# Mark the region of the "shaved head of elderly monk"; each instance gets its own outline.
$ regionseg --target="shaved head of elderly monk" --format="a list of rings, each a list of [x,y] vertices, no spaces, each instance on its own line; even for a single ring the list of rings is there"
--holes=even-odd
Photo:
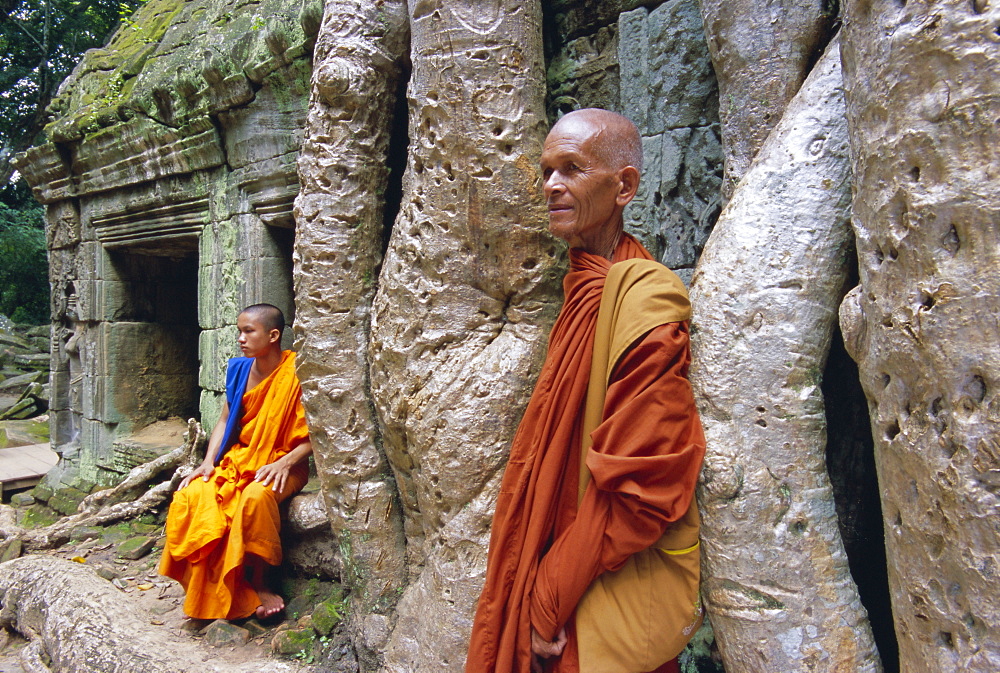
[[[167,541],[161,558],[160,573],[181,582],[186,591],[184,612],[193,619],[237,619],[255,615],[262,619],[284,610],[284,600],[267,585],[267,570],[282,561],[278,504],[301,489],[308,480],[308,458],[312,450],[301,401],[301,390],[294,368],[295,352],[281,350],[280,342],[285,323],[283,313],[271,304],[256,304],[243,310],[237,318],[238,343],[244,357],[230,359],[226,379],[226,399],[219,419],[211,435],[204,461],[181,482],[169,509],[166,527]]]
[[[569,243],[570,268],[564,280],[564,304],[550,336],[546,360],[513,442],[494,514],[485,584],[475,614],[466,673],[637,673],[678,671],[676,657],[703,620],[699,594],[699,519],[693,492],[704,454],[704,438],[688,379],[690,306],[683,283],[623,230],[623,211],[638,189],[642,158],[640,134],[627,118],[607,110],[589,109],[568,113],[555,124],[545,140],[541,161],[550,232]]]

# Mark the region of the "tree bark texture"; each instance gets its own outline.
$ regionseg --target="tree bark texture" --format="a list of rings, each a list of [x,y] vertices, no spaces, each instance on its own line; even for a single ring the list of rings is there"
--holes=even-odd
[[[296,333],[302,344],[297,363],[318,471],[332,526],[339,539],[344,583],[351,588],[351,624],[360,659],[374,669],[380,656],[359,636],[370,616],[391,613],[405,580],[403,521],[393,476],[381,448],[369,382],[368,344],[372,303],[384,245],[384,214],[389,145],[397,96],[408,53],[408,18],[403,0],[374,3],[357,0],[327,0],[315,52],[311,95],[304,143],[298,161],[301,189],[294,208],[297,222],[295,254]]]
[[[404,510],[410,583],[400,601],[386,657],[388,670],[440,672],[463,669],[473,611],[483,580],[492,512],[509,445],[536,376],[558,300],[560,247],[547,233],[537,164],[546,127],[540,3],[511,0],[418,0],[409,3],[413,66],[408,92],[410,149],[402,202],[381,273],[372,328],[372,389],[382,427],[384,448],[396,478]]]
[[[719,219],[700,260],[692,284],[693,323],[691,376],[709,447],[699,495],[703,519],[703,594],[728,672],[881,671],[867,617],[851,577],[838,528],[832,491],[825,463],[826,424],[820,382],[846,281],[850,242],[850,170],[838,48],[829,48],[787,110]]]
[[[856,194],[853,212],[861,281],[841,306],[841,322],[848,350],[858,363],[870,411],[884,516],[890,587],[902,671],[1000,671],[1000,518],[1000,395],[1000,328],[996,317],[1000,309],[1000,149],[996,141],[1000,104],[1000,4],[987,0],[957,2],[846,2],[843,56]]]
[[[302,669],[291,662],[268,659],[228,665],[221,656],[204,662],[204,652],[198,645],[167,630],[150,626],[150,616],[121,598],[121,592],[85,565],[47,556],[27,556],[0,564],[0,627],[13,628],[32,641],[28,663],[33,669],[85,673],[184,673],[194,670],[234,673],[241,671],[260,673],[291,673]],[[43,651],[50,661],[46,669],[42,656]]]
[[[709,51],[719,84],[719,112],[724,159],[723,200],[728,200],[771,131],[781,118],[786,106],[799,89],[827,37],[831,20],[829,4],[823,0],[700,0]]]

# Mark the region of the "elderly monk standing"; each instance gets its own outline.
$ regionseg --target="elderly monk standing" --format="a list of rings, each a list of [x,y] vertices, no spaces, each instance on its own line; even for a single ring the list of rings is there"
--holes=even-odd
[[[200,619],[238,619],[255,614],[262,618],[283,610],[284,600],[266,586],[267,567],[280,564],[282,557],[278,504],[301,489],[308,480],[308,457],[312,451],[301,401],[301,389],[294,370],[295,352],[281,350],[280,341],[285,319],[279,309],[266,303],[248,307],[237,317],[238,343],[245,357],[230,359],[227,372],[226,399],[220,418],[211,435],[204,462],[180,483],[169,510],[166,527],[167,541],[160,564],[160,573],[181,582],[187,592],[183,610],[190,617]]]
[[[589,108],[564,115],[547,136],[541,160],[551,233],[569,242],[570,269],[564,280],[564,304],[551,334],[546,359],[531,399],[513,441],[494,516],[485,585],[476,611],[466,673],[553,672],[565,673],[635,673],[677,671],[676,657],[700,623],[698,517],[693,495],[704,452],[704,439],[687,376],[690,359],[688,332],[689,304],[684,286],[674,273],[654,261],[640,243],[623,231],[623,209],[636,194],[641,166],[641,139],[635,126],[621,115]]]

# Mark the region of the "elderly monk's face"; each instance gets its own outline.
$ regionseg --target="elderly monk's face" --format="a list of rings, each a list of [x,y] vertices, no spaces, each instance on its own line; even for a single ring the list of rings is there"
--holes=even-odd
[[[593,149],[595,135],[605,131],[601,126],[583,119],[563,119],[554,127],[545,140],[541,161],[545,195],[548,207],[550,232],[568,242],[570,246],[591,249],[593,243],[606,236],[607,227],[617,227],[621,209],[616,202],[622,185],[620,178]]]

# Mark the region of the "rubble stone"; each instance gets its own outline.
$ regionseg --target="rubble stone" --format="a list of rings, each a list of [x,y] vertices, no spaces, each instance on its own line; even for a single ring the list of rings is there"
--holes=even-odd
[[[148,554],[155,545],[157,538],[153,537],[144,538],[142,537],[136,537],[127,540],[118,546],[117,555],[122,558],[132,560],[136,560]]]
[[[272,641],[272,650],[276,653],[292,656],[308,653],[312,648],[315,643],[316,634],[311,627],[307,629],[291,629],[282,631],[276,634]]]
[[[48,499],[47,503],[50,508],[64,515],[68,515],[76,513],[80,503],[89,493],[70,487],[66,487],[58,490]]]
[[[23,492],[19,493],[16,493],[11,496],[11,503],[13,506],[21,508],[29,506],[36,502],[34,497],[30,493]]]
[[[205,641],[210,645],[214,647],[219,647],[238,646],[245,645],[249,640],[251,636],[248,630],[226,621],[226,620],[219,619],[214,621],[205,628],[204,633]]]

